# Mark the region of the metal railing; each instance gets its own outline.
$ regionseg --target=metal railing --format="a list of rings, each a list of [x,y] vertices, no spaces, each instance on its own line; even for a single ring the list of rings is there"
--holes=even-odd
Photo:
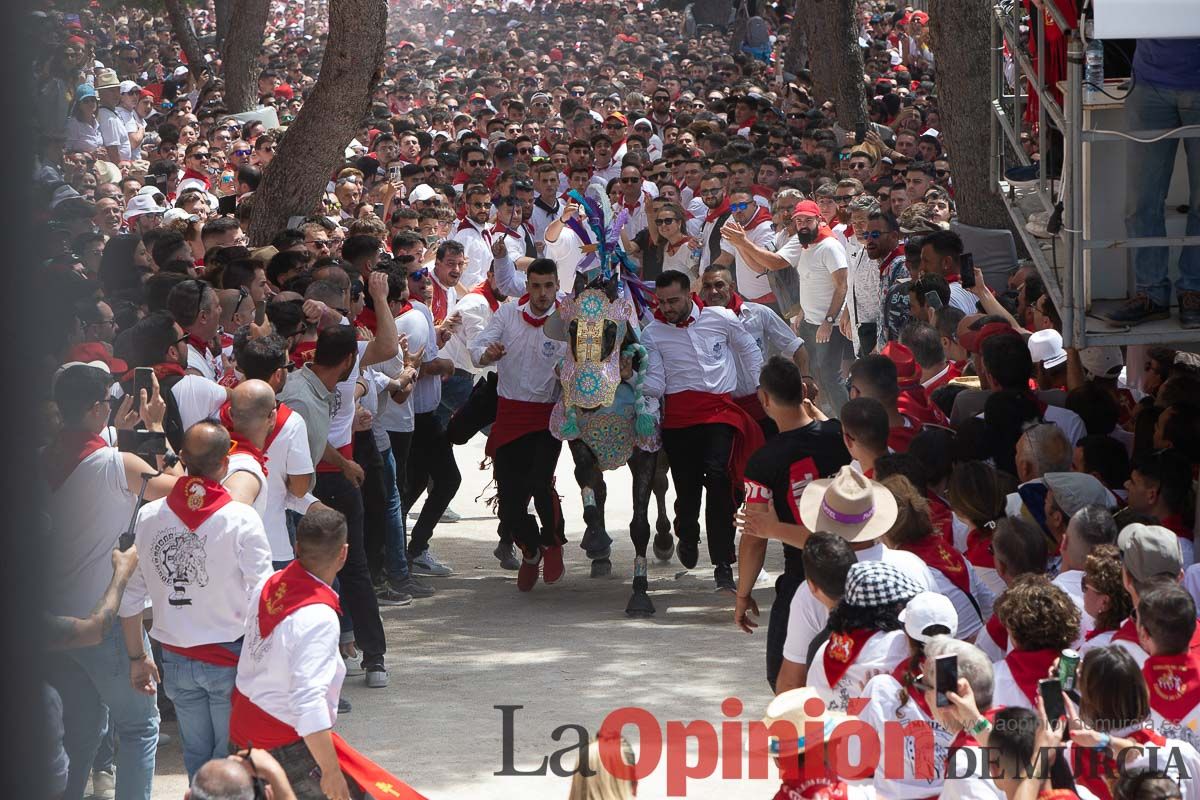
[[[1036,68],[1023,48],[1019,34],[1023,3],[993,6],[991,42],[992,72],[990,177],[1005,204],[1015,228],[1029,252],[1062,319],[1064,345],[1077,347],[1150,343],[1200,343],[1200,330],[1180,329],[1177,319],[1130,328],[1113,328],[1089,316],[1091,292],[1085,262],[1086,251],[1167,246],[1200,245],[1200,236],[1121,237],[1091,238],[1084,233],[1093,229],[1091,214],[1095,206],[1085,194],[1084,144],[1132,139],[1171,138],[1200,138],[1198,127],[1167,131],[1112,131],[1084,127],[1084,43],[1079,31],[1080,21],[1064,19],[1054,0],[1032,0],[1035,14],[1048,15],[1069,35],[1063,105],[1059,104],[1045,77],[1045,58],[1038,58]],[[1054,210],[1055,185],[1047,174],[1048,132],[1052,126],[1064,135],[1061,178],[1065,183],[1061,237],[1065,251],[1060,259],[1058,246],[1043,251],[1041,242],[1025,229],[1027,217],[1005,177],[1006,166],[1031,165],[1019,140],[1030,90],[1037,93],[1037,141],[1040,155],[1036,192],[1046,212]],[[1034,26],[1037,54],[1045,53],[1044,23]],[[1011,56],[1015,79],[1010,87],[1006,74],[1005,48]]]

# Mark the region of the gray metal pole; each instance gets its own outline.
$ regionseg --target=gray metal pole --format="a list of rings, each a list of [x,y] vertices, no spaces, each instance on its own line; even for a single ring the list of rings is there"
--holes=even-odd
[[[1064,307],[1062,315],[1066,346],[1086,347],[1086,329],[1083,249],[1082,244],[1084,223],[1083,200],[1083,150],[1082,145],[1084,48],[1078,32],[1072,32],[1068,45],[1067,84],[1067,111],[1068,129],[1065,133],[1065,144],[1069,149],[1065,154],[1066,165],[1065,170],[1069,171],[1070,187],[1069,202],[1065,204],[1065,229],[1068,234],[1069,265],[1063,287]]]

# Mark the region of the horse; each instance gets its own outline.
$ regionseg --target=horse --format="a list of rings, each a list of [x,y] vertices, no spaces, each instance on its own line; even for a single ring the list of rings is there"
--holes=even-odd
[[[628,465],[633,477],[630,536],[636,552],[631,596],[625,611],[630,617],[644,617],[656,613],[648,594],[647,547],[651,543],[648,509],[651,494],[657,495],[657,515],[653,551],[658,560],[669,561],[676,549],[665,504],[666,472],[660,465],[661,442],[657,410],[641,391],[648,359],[638,337],[638,318],[632,302],[620,296],[618,273],[590,280],[581,272],[576,279],[573,296],[561,303],[554,321],[548,324],[547,335],[569,343],[560,374],[562,393],[551,416],[550,433],[568,444],[575,465],[574,474],[583,498],[585,530],[580,546],[592,561],[591,577],[602,577],[611,573],[611,539],[605,528],[604,506],[608,493],[602,472]]]

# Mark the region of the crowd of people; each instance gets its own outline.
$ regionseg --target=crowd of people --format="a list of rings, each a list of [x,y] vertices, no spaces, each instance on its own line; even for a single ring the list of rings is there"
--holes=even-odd
[[[932,748],[907,748],[902,773],[796,775],[787,758],[779,796],[1200,798],[1199,565],[1193,564],[1200,440],[1200,358],[1162,347],[1064,349],[1061,314],[1032,266],[1012,263],[1004,283],[974,267],[956,212],[954,167],[981,154],[945,151],[927,12],[864,0],[860,26],[870,123],[848,132],[808,73],[783,74],[784,7],[763,6],[741,50],[685,12],[633,3],[423,3],[395,9],[370,106],[311,211],[259,242],[248,237],[259,185],[315,83],[328,33],[299,3],[271,3],[252,113],[230,113],[210,9],[190,11],[205,62],[188,64],[168,20],[143,9],[35,12],[38,149],[33,174],[42,214],[46,424],[39,468],[46,481],[48,621],[59,656],[46,669],[57,795],[150,798],[162,708],[176,716],[192,798],[361,797],[376,768],[333,733],[349,658],[371,688],[389,685],[382,608],[420,603],[455,569],[438,554],[438,531],[453,523],[465,442],[483,431],[497,486],[496,559],[522,593],[565,580],[569,529],[553,485],[564,440],[575,459],[588,528],[580,544],[595,567],[611,555],[600,488],[580,478],[597,463],[669,474],[675,497],[671,543],[654,551],[696,570],[704,539],[716,589],[729,595],[735,625],[750,633],[760,625],[755,589],[773,539],[784,549],[764,637],[744,640],[736,658],[765,661],[773,721],[913,721],[933,731]],[[623,423],[620,458],[583,434],[571,400],[602,387]],[[1070,738],[1045,783],[1018,774],[1037,747],[1060,745]],[[1060,716],[1040,683],[1079,660]],[[604,292],[607,318],[582,320],[578,294]],[[595,366],[586,392],[564,376],[583,362]],[[631,524],[644,594],[646,542]],[[957,662],[951,689],[935,681],[946,658]],[[608,775],[614,798],[634,784]]]

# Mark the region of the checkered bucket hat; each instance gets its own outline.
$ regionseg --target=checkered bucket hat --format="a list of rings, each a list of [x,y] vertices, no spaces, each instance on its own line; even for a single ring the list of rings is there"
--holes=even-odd
[[[850,569],[847,578],[844,600],[847,604],[859,607],[877,607],[906,602],[924,590],[893,565],[877,561],[855,563]]]

